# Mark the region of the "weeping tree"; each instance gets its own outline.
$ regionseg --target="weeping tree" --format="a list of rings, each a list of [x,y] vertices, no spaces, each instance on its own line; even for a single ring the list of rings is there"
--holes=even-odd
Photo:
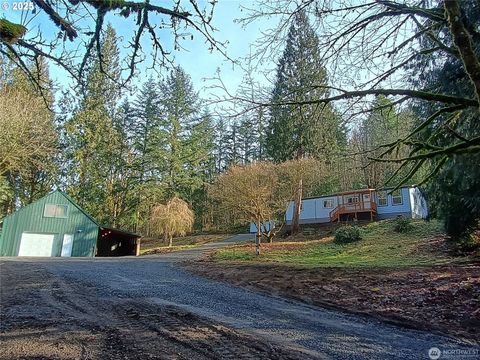
[[[174,197],[165,204],[160,204],[154,207],[152,210],[150,221],[150,227],[153,235],[163,235],[165,243],[168,243],[170,248],[172,246],[173,236],[183,236],[192,229],[194,221],[194,215],[188,204],[183,200],[177,197]]]

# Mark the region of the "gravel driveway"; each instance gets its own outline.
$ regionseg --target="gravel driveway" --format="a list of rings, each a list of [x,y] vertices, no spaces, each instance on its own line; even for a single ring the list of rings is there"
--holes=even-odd
[[[463,355],[455,355],[455,359],[471,359],[480,357],[479,347],[453,339],[425,332],[401,328],[355,315],[314,307],[298,302],[261,294],[198,277],[182,270],[178,265],[179,261],[199,256],[206,250],[210,250],[234,242],[251,239],[251,235],[238,235],[220,243],[208,244],[197,249],[174,253],[133,258],[72,258],[68,259],[54,258],[50,259],[12,258],[6,262],[17,262],[37,264],[68,283],[79,283],[95,289],[101,298],[111,298],[135,300],[157,305],[181,307],[185,311],[220,322],[249,334],[294,348],[304,349],[314,357],[332,359],[429,359],[428,350],[433,347],[449,351],[464,351]]]

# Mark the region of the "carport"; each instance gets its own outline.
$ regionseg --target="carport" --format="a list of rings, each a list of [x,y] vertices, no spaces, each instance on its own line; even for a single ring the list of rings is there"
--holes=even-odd
[[[140,235],[112,228],[100,227],[98,236],[96,257],[101,257],[130,256],[138,256],[140,247]]]

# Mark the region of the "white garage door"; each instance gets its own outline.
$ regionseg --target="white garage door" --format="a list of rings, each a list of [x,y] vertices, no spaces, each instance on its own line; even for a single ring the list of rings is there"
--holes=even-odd
[[[27,233],[23,233],[22,235],[19,252],[18,256],[39,256],[48,257],[52,256],[52,250],[54,239],[55,234],[43,234]]]

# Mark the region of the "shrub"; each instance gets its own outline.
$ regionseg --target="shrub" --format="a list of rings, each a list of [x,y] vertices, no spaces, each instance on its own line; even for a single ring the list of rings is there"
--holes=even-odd
[[[361,233],[359,227],[355,226],[345,226],[338,228],[335,232],[335,237],[334,242],[342,244],[349,243],[357,241],[361,239]]]
[[[399,216],[395,219],[394,223],[394,227],[393,227],[395,232],[404,233],[410,231],[413,227],[411,218],[404,216]]]
[[[457,237],[454,241],[455,247],[457,252],[463,254],[468,254],[473,253],[480,250],[480,230],[478,229],[474,231],[473,230],[470,234],[466,234],[461,237]]]

